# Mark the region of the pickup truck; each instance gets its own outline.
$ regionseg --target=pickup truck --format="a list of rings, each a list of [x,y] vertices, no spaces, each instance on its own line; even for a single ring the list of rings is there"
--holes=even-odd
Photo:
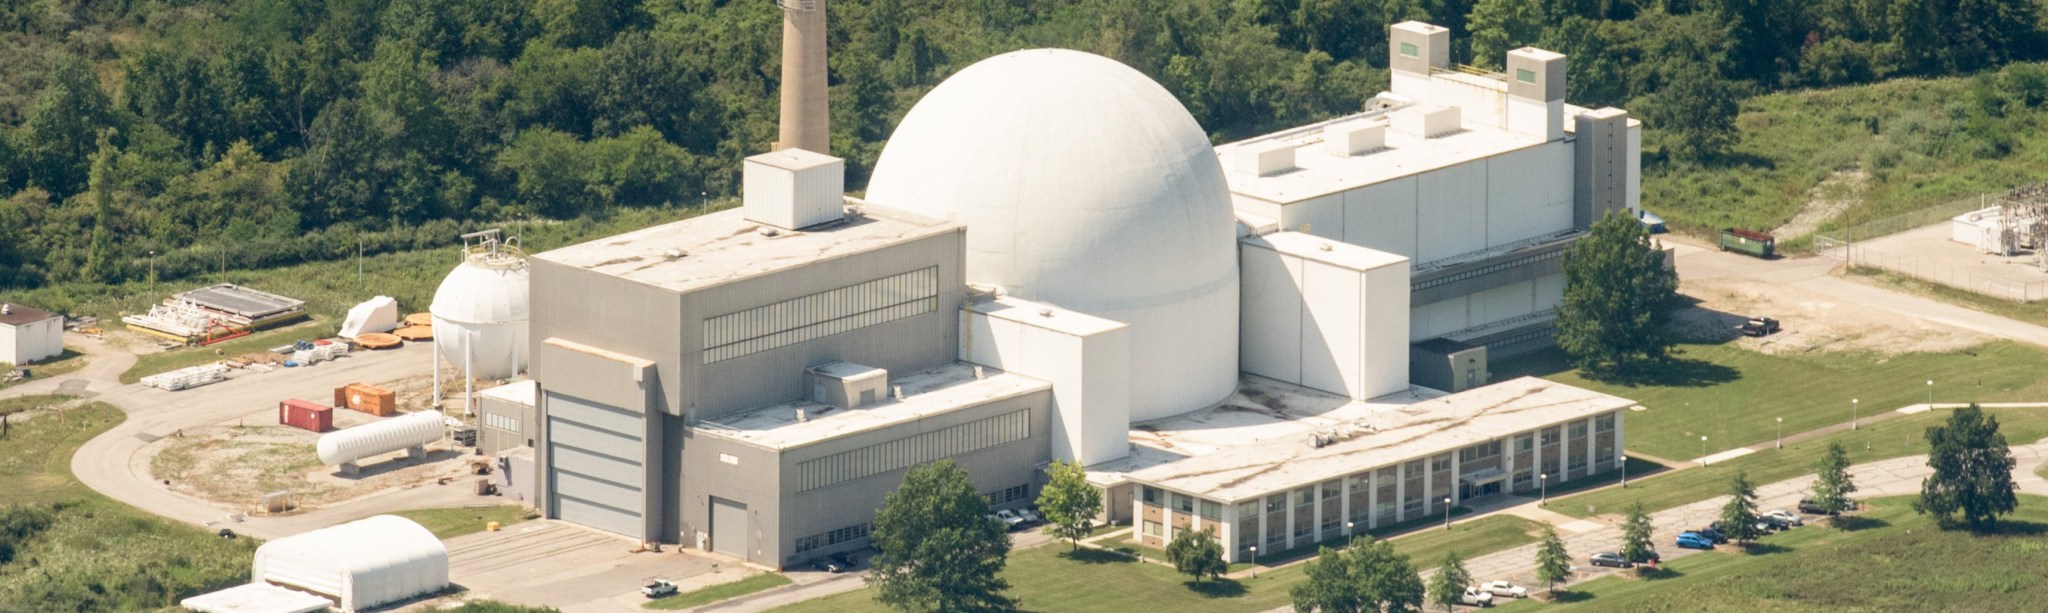
[[[641,593],[648,598],[659,598],[672,595],[677,593],[677,586],[669,580],[663,579],[654,579],[644,585],[641,589]]]

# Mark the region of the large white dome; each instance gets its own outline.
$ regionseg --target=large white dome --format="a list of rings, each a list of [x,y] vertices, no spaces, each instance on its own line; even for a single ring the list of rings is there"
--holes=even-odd
[[[1201,408],[1227,396],[1236,385],[1239,298],[1234,223],[1225,175],[1204,131],[1171,94],[1138,71],[1107,58],[1077,51],[1042,49],[1009,53],[978,62],[943,82],[913,108],[882,151],[866,195],[870,202],[938,217],[952,217],[967,225],[967,280],[1001,286],[1011,295],[1125,322],[1131,326],[1132,419],[1153,419]]]
[[[529,315],[529,273],[522,258],[508,254],[473,254],[451,272],[438,287],[429,309],[433,320],[435,341],[440,347],[443,359],[458,369],[468,366],[478,378],[503,379],[516,375],[527,363],[527,339]]]

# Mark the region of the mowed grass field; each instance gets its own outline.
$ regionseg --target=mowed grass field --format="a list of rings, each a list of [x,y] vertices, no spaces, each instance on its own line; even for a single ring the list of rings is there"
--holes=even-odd
[[[1623,512],[1627,506],[1639,500],[1652,512],[1727,494],[1729,482],[1737,472],[1746,472],[1751,483],[1761,485],[1813,473],[1830,442],[1839,441],[1844,445],[1852,464],[1930,452],[1924,435],[1926,427],[1944,422],[1950,413],[1944,409],[1872,423],[1858,430],[1833,433],[1823,437],[1786,445],[1784,449],[1767,449],[1704,467],[1688,468],[1630,482],[1628,489],[1611,488],[1569,496],[1553,496],[1549,508],[1560,513],[1580,517],[1596,514]],[[1985,411],[1997,419],[2009,445],[2025,445],[2048,437],[2048,408],[1992,408]]]
[[[1996,341],[1966,352],[1909,354],[1885,357],[1863,354],[1835,353],[1793,356],[1767,355],[1730,345],[1680,344],[1672,366],[1634,382],[1595,380],[1568,365],[1562,352],[1552,349],[1503,361],[1492,369],[1496,380],[1527,374],[1633,399],[1647,409],[1625,413],[1626,450],[1673,460],[1688,460],[1702,456],[1701,435],[1707,436],[1705,454],[1772,442],[1778,431],[1777,418],[1783,418],[1783,432],[1788,435],[1851,421],[1853,413],[1869,416],[1925,402],[1931,379],[1936,403],[2048,401],[2048,351],[2007,341]],[[1860,411],[1852,407],[1851,399],[1859,399]]]
[[[179,599],[247,581],[256,539],[222,539],[205,530],[159,518],[101,496],[80,484],[70,473],[70,460],[80,445],[124,420],[120,410],[99,402],[65,410],[62,418],[48,412],[13,424],[0,442],[0,546],[8,555],[0,557],[0,611],[70,611],[82,613],[153,610],[174,606]],[[42,397],[7,402],[47,403],[62,400]]]
[[[1087,548],[1070,555],[1065,545],[1057,543],[1012,553],[1005,575],[1012,585],[1011,596],[1020,598],[1022,611],[1131,613],[1137,611],[1171,611],[1177,613],[1216,611],[1258,611],[1290,605],[1289,589],[1305,578],[1301,564],[1258,574],[1257,578],[1196,582],[1164,565],[1136,562],[1127,556]],[[1451,529],[1423,528],[1391,541],[1398,552],[1408,556],[1416,569],[1433,568],[1451,549],[1468,558],[1536,541],[1539,525],[1531,520],[1508,516],[1493,516],[1455,523]],[[872,590],[864,589],[796,604],[776,611],[785,613],[882,612],[889,610],[873,601]]]
[[[1943,530],[1910,509],[1911,497],[1877,499],[1842,530],[1820,522],[1765,538],[1757,554],[1731,547],[1671,561],[1656,579],[1605,577],[1573,586],[1558,605],[1533,602],[1508,604],[1502,610],[1745,613],[1789,611],[2041,611],[2048,600],[2048,536],[2048,498],[2021,495],[2017,512],[2002,521],[1997,533],[1977,534],[1962,530]]]
[[[417,522],[434,534],[436,538],[444,540],[486,530],[489,522],[498,522],[501,528],[523,521],[528,517],[525,507],[516,504],[487,506],[404,510],[391,513]]]

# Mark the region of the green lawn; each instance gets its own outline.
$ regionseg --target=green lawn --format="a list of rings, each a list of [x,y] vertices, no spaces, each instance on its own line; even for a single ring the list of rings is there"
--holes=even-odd
[[[0,382],[0,389],[73,372],[84,366],[88,360],[83,354],[67,346],[58,357],[30,365],[32,378],[22,379],[11,382]],[[7,371],[16,365],[0,361],[0,372]]]
[[[1552,497],[1549,509],[1579,518],[1598,513],[1620,513],[1629,504],[1639,500],[1651,511],[1683,505],[1727,493],[1727,483],[1737,471],[1747,471],[1751,483],[1760,485],[1812,473],[1830,441],[1842,441],[1853,464],[1929,452],[1924,435],[1926,427],[1946,420],[1949,412],[1940,410],[1873,423],[1859,430],[1834,433],[1826,437],[1788,445],[1783,450],[1768,449],[1708,466],[1677,470],[1648,479],[1632,480],[1627,489],[1613,488],[1565,497]],[[2048,409],[1992,409],[1985,410],[2000,422],[2000,429],[2011,445],[2029,444],[2048,436]]]
[[[120,376],[120,381],[125,384],[136,383],[143,377],[188,367],[210,363],[245,354],[261,352],[299,340],[331,336],[335,330],[330,322],[316,318],[312,320],[276,329],[262,331],[243,337],[204,347],[186,347],[160,352],[139,355],[136,363]]]
[[[786,576],[775,573],[765,573],[751,576],[732,582],[707,587],[654,600],[643,605],[646,609],[669,610],[676,610],[694,607],[722,601],[792,583]]]
[[[1303,579],[1302,566],[1294,565],[1241,580],[1192,582],[1165,566],[1138,562],[1119,554],[1085,549],[1070,558],[1065,547],[1047,546],[1012,553],[1006,575],[1012,585],[1011,595],[1021,598],[1024,611],[1095,611],[1121,613],[1136,611],[1172,611],[1179,613],[1210,611],[1255,611],[1288,605],[1288,589]],[[1419,568],[1433,567],[1449,549],[1467,558],[1534,542],[1537,523],[1517,517],[1496,515],[1455,523],[1451,529],[1425,528],[1390,541]],[[872,602],[872,591],[864,589],[777,609],[789,613],[887,610]]]
[[[1655,579],[1607,577],[1572,586],[1561,604],[1515,603],[1506,608],[1528,610],[1663,612],[1667,611],[1749,613],[1761,611],[2039,611],[2044,600],[2039,586],[2048,581],[2048,498],[2021,495],[2018,512],[2003,522],[2003,529],[1993,535],[1941,529],[1909,508],[1911,497],[1879,499],[1842,530],[1820,522],[1765,538],[1755,554],[1728,547],[1671,561]]]
[[[528,512],[522,505],[494,505],[496,506],[419,509],[395,512],[391,514],[414,520],[431,531],[438,538],[444,540],[485,530],[488,522],[495,521],[506,526],[526,520]]]
[[[1860,399],[1860,414],[1871,415],[1926,401],[1930,378],[1936,402],[1994,402],[2048,399],[2048,378],[2041,375],[2048,351],[2001,340],[1965,352],[1878,357],[1864,354],[1768,355],[1728,345],[1680,344],[1674,365],[1635,384],[1593,380],[1566,365],[1562,353],[1554,349],[1503,361],[1493,368],[1496,380],[1530,374],[1635,400],[1648,409],[1624,414],[1627,450],[1674,460],[1688,460],[1702,456],[1700,436],[1707,435],[1706,454],[1771,442],[1776,435],[1779,417],[1786,435],[1851,421],[1851,398]]]
[[[207,531],[152,516],[104,497],[82,486],[69,472],[70,459],[84,442],[121,422],[126,416],[107,404],[93,403],[65,411],[61,422],[56,415],[42,415],[10,427],[7,437],[0,442],[0,539],[0,598],[0,610],[101,612],[151,610],[173,606],[179,599],[247,581],[256,539],[222,539]],[[51,396],[0,401],[0,410],[51,401]]]

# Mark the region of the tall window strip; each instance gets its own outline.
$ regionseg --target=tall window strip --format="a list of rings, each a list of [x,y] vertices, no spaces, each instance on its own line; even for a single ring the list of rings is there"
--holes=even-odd
[[[913,436],[859,448],[800,463],[796,475],[798,491],[809,491],[1028,438],[1030,433],[1029,410],[1023,409]]]
[[[938,281],[936,266],[922,269],[707,319],[703,324],[705,347],[703,362],[708,364],[935,311],[937,307]]]

